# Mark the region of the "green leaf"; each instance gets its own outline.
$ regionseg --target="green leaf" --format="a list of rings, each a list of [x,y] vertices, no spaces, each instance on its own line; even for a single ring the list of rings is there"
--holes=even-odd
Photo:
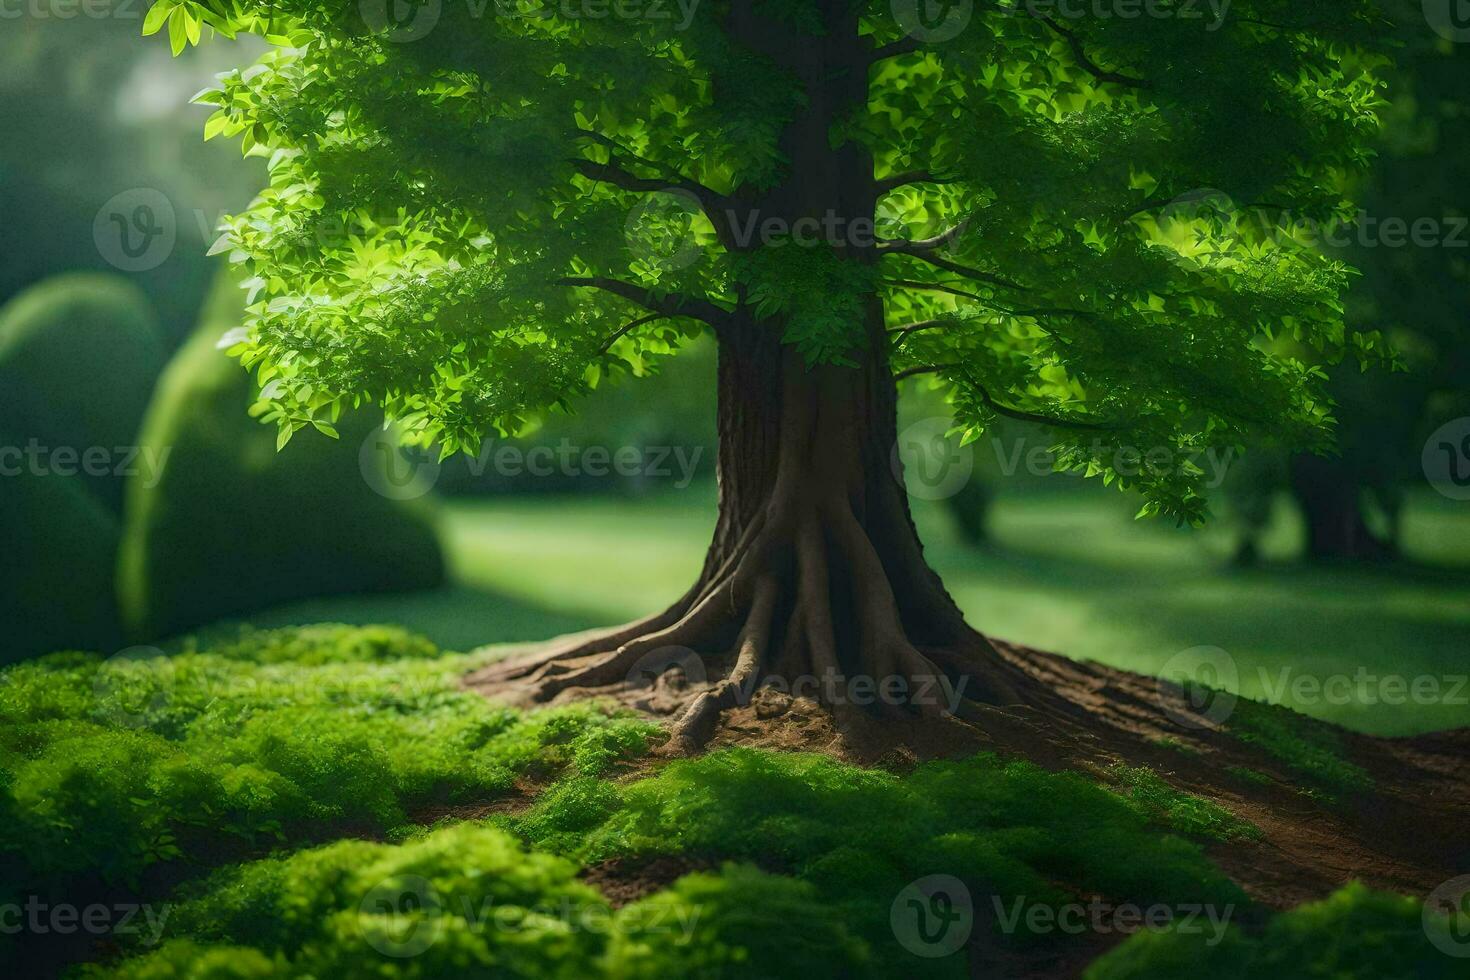
[[[167,0],[158,0],[150,7],[144,21],[142,32],[143,36],[151,36],[161,30],[170,15],[171,11],[175,9],[175,5]]]

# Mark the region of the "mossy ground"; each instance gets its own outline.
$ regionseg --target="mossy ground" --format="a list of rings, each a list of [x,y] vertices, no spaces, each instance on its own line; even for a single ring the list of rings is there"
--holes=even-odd
[[[25,931],[0,938],[0,965],[132,977],[400,976],[657,977],[899,976],[1044,975],[1059,963],[1084,964],[1091,977],[1329,975],[1342,977],[1451,976],[1460,964],[1429,944],[1416,902],[1353,887],[1317,905],[1274,916],[1253,904],[1206,856],[1207,845],[1253,836],[1255,829],[1207,801],[1176,791],[1149,769],[1115,769],[1104,782],[986,755],[894,772],[849,765],[824,756],[733,749],[657,764],[647,754],[662,736],[644,721],[585,705],[522,714],[460,690],[457,679],[486,656],[447,654],[401,630],[326,626],[244,634],[148,659],[62,654],[6,670],[0,688],[0,903],[143,904],[160,913],[158,927],[68,939]],[[968,941],[943,953],[951,929],[968,931]],[[1160,927],[1133,936],[1136,912]]]

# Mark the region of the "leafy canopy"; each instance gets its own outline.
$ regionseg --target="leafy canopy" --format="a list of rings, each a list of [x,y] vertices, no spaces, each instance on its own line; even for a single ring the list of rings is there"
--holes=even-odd
[[[1217,13],[1202,4],[1159,0],[1150,16],[1067,16],[1048,5],[979,0],[961,31],[943,39],[898,13],[919,9],[912,0],[705,0],[694,5],[431,0],[159,0],[144,29],[168,32],[176,52],[209,30],[260,34],[275,45],[253,68],[226,74],[197,100],[216,107],[205,136],[240,136],[245,153],[267,157],[272,183],[247,212],[228,220],[218,248],[249,267],[250,316],[231,347],[263,385],[257,413],[289,434],[311,423],[326,431],[343,408],[374,401],[415,441],[455,452],[588,390],[610,375],[642,375],[733,311],[752,313],[813,361],[851,361],[864,345],[866,300],[882,299],[892,366],[945,386],[967,440],[1002,414],[1046,423],[1057,435],[1062,464],[1142,490],[1146,512],[1201,519],[1203,474],[1187,458],[1208,447],[1236,446],[1260,430],[1307,448],[1325,448],[1332,426],[1319,364],[1343,358],[1390,359],[1379,337],[1346,332],[1338,297],[1350,270],[1318,252],[1303,224],[1350,217],[1347,193],[1377,126],[1380,25],[1367,0],[1238,0]],[[867,96],[825,122],[834,158],[874,169],[878,242],[797,242],[789,235],[731,236],[800,175],[783,152],[782,132],[817,116],[801,61],[866,50]]]

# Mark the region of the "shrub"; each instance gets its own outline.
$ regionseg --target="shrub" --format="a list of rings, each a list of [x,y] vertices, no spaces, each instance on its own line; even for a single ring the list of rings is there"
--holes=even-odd
[[[250,375],[216,346],[221,335],[239,323],[244,293],[226,276],[217,286],[197,332],[167,367],[143,425],[140,443],[155,450],[170,447],[168,463],[155,487],[135,481],[129,487],[119,565],[119,598],[124,625],[137,639],[165,635],[297,598],[352,592],[401,591],[437,586],[443,580],[443,560],[431,520],[423,508],[388,499],[370,487],[363,474],[384,465],[365,444],[374,426],[364,415],[343,421],[338,440],[316,432],[303,433],[277,453],[275,430],[249,417],[253,384]]]
[[[120,277],[89,273],[56,276],[26,290],[0,311],[0,379],[6,435],[23,447],[32,438],[48,448],[69,447],[80,453],[91,447],[105,447],[113,463],[121,462],[115,451],[133,446],[151,392],[167,357],[153,309],[139,289]],[[105,475],[82,474],[76,477],[114,513],[121,511],[123,477],[111,471]]]
[[[5,556],[0,562],[0,621],[7,625],[0,647],[0,664],[71,646],[115,647],[120,638],[113,585],[124,477],[117,472],[140,465],[131,452],[148,397],[165,357],[155,318],[141,292],[120,278],[94,274],[74,274],[48,280],[27,290],[0,311],[0,449],[7,472],[0,495],[0,525],[6,529]]]

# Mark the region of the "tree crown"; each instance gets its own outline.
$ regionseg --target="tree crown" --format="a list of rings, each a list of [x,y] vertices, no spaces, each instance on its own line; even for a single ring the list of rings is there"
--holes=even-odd
[[[228,342],[263,386],[255,412],[288,435],[309,424],[328,431],[341,409],[374,401],[414,440],[453,452],[571,400],[610,376],[648,374],[698,332],[753,318],[815,362],[846,362],[881,344],[898,375],[922,375],[945,387],[966,440],[1002,415],[1044,423],[1056,434],[1062,463],[1142,490],[1145,510],[1195,521],[1204,515],[1203,472],[1187,463],[1122,467],[1120,447],[1166,448],[1175,461],[1264,432],[1304,448],[1324,448],[1332,427],[1320,364],[1342,358],[1390,359],[1379,337],[1345,330],[1339,296],[1351,270],[1321,253],[1302,226],[1350,216],[1348,197],[1377,126],[1380,23],[1367,0],[1236,0],[1222,10],[1183,0],[1155,0],[1143,16],[1081,16],[1035,0],[950,5],[944,19],[924,21],[914,0],[706,0],[695,5],[557,0],[381,0],[342,5],[315,0],[159,0],[144,29],[168,32],[176,52],[208,30],[259,33],[274,45],[251,69],[227,73],[197,100],[215,107],[205,137],[232,136],[269,161],[270,185],[246,212],[228,220],[218,248],[249,268],[249,320]],[[887,336],[865,326],[874,299],[881,301]]]

